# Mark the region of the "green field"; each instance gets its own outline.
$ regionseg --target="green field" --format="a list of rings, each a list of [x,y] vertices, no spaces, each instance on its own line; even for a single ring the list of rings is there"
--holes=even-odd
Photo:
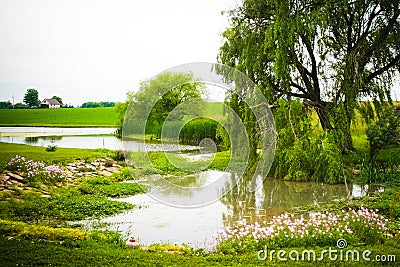
[[[50,109],[0,109],[0,126],[40,126],[63,127],[114,127],[116,123],[117,114],[113,106],[109,108],[72,108]]]

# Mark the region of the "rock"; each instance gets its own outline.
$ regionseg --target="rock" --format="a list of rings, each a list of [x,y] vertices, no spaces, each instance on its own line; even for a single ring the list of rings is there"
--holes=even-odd
[[[1,174],[3,175],[0,175],[0,181],[4,181],[5,182],[9,180],[10,178],[11,177],[5,174]]]
[[[354,175],[360,175],[361,173],[361,171],[357,169],[354,169],[353,172]]]
[[[71,171],[74,171],[78,168],[75,166],[67,166],[67,169]]]
[[[22,183],[24,180],[24,178],[19,175],[18,175],[10,172],[6,174],[11,177],[9,178],[13,180],[15,181],[20,182]]]
[[[81,166],[77,168],[77,171],[80,172],[86,172],[87,170],[88,169],[84,166]]]
[[[88,170],[89,171],[95,171],[96,169],[96,167],[95,167],[90,164],[86,164],[85,166]]]

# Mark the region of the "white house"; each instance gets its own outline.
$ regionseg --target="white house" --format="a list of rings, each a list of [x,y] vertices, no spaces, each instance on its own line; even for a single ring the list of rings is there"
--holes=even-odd
[[[57,99],[45,99],[41,102],[40,107],[43,108],[60,108],[61,106],[61,105]]]

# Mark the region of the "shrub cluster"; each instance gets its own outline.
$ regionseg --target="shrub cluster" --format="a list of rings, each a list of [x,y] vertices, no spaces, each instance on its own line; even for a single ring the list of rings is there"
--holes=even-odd
[[[9,161],[6,166],[6,170],[17,172],[22,177],[26,179],[26,181],[31,182],[40,181],[46,183],[52,183],[61,182],[65,181],[66,177],[65,171],[61,170],[59,166],[55,165],[45,166],[44,162],[37,162],[32,160],[28,160],[22,156],[17,155]]]

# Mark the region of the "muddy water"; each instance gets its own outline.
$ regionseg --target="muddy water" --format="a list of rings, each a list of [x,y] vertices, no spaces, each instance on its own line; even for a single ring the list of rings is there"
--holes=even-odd
[[[247,190],[248,184],[243,179],[238,185],[228,192],[221,190],[207,191],[207,193],[215,194],[216,201],[210,204],[195,208],[181,208],[161,203],[155,199],[153,192],[163,192],[166,197],[162,200],[174,204],[174,200],[179,199],[181,203],[186,201],[199,202],[204,196],[203,188],[205,184],[212,182],[222,174],[234,181],[236,174],[213,171],[207,171],[199,174],[185,177],[167,177],[169,181],[176,184],[181,184],[182,187],[157,187],[157,182],[152,181],[150,191],[145,194],[134,196],[119,200],[135,204],[140,208],[94,222],[84,222],[90,228],[100,224],[107,223],[105,228],[118,231],[126,238],[130,235],[135,236],[141,244],[159,243],[188,244],[194,247],[205,247],[212,242],[212,237],[217,230],[232,224],[244,218],[249,222],[259,222],[268,221],[274,215],[281,214],[291,208],[304,205],[320,205],[324,203],[335,203],[340,199],[350,196],[357,197],[366,195],[376,191],[382,191],[385,189],[378,186],[353,184],[347,186],[343,184],[335,185],[329,185],[321,183],[299,182],[291,182],[268,178],[263,183],[261,177],[257,181],[260,185],[256,191],[251,193]],[[149,182],[141,181],[145,184]]]

